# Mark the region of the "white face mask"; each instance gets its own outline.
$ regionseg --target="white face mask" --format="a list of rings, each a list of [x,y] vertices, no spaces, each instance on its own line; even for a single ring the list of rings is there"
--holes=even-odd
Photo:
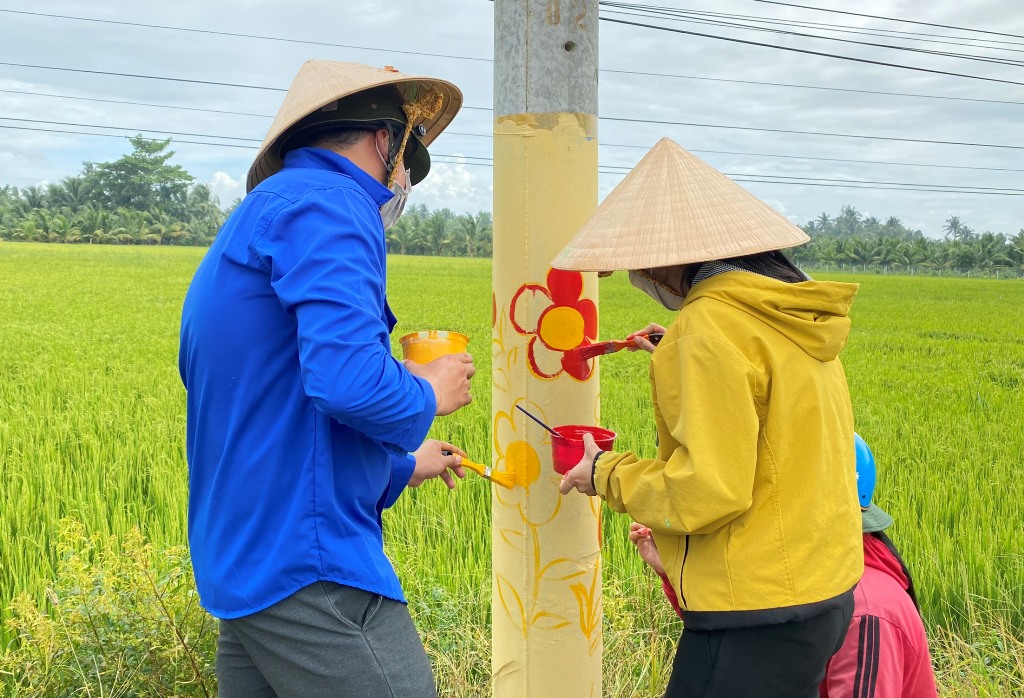
[[[380,208],[380,212],[384,229],[387,230],[395,224],[403,212],[411,190],[411,169],[406,169],[405,186],[400,185],[396,178],[389,190],[395,195]],[[391,170],[388,161],[381,153],[375,142],[375,149],[385,166],[385,172],[390,176]]]
[[[390,189],[394,196],[380,208],[380,212],[385,231],[395,224],[402,214],[409,196],[411,189],[410,183],[411,171],[406,169],[406,186],[404,187],[396,181],[392,184]]]
[[[681,308],[685,299],[681,296],[671,291],[649,278],[633,271],[629,271],[628,276],[631,284],[648,295],[668,310],[676,311]]]

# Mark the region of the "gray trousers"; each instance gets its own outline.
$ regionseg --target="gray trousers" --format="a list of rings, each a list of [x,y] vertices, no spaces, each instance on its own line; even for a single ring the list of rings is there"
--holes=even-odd
[[[264,610],[242,618],[220,621],[216,665],[220,698],[437,698],[436,690],[429,661],[405,604],[358,589],[328,582],[317,582]]]

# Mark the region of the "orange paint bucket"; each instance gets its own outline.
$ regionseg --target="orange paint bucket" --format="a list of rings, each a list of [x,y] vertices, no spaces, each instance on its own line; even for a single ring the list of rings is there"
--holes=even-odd
[[[554,437],[551,439],[553,463],[555,471],[563,475],[576,466],[585,455],[585,448],[583,440],[584,434],[589,433],[593,436],[598,447],[602,450],[612,450],[616,436],[615,432],[597,426],[569,425],[553,427],[553,431],[558,434],[559,438]]]
[[[431,330],[407,334],[400,339],[404,359],[409,360],[422,364],[427,363],[447,354],[462,353],[466,351],[469,340],[468,336],[457,332]]]

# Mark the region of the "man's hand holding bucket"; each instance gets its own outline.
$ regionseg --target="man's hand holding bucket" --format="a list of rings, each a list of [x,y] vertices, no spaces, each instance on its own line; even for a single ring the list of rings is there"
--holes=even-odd
[[[436,402],[436,416],[442,416],[450,414],[472,402],[472,397],[469,392],[470,380],[476,372],[472,356],[466,353],[444,355],[425,364],[420,364],[408,360],[404,362],[405,367],[413,374],[429,382],[434,391]]]

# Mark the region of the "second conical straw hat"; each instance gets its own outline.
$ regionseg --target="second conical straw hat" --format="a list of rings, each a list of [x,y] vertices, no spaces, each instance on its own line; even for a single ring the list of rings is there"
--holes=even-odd
[[[721,173],[667,138],[662,138],[607,197],[552,263],[555,268],[583,271],[631,270],[703,262],[791,247],[807,242],[809,238],[804,231]]]

